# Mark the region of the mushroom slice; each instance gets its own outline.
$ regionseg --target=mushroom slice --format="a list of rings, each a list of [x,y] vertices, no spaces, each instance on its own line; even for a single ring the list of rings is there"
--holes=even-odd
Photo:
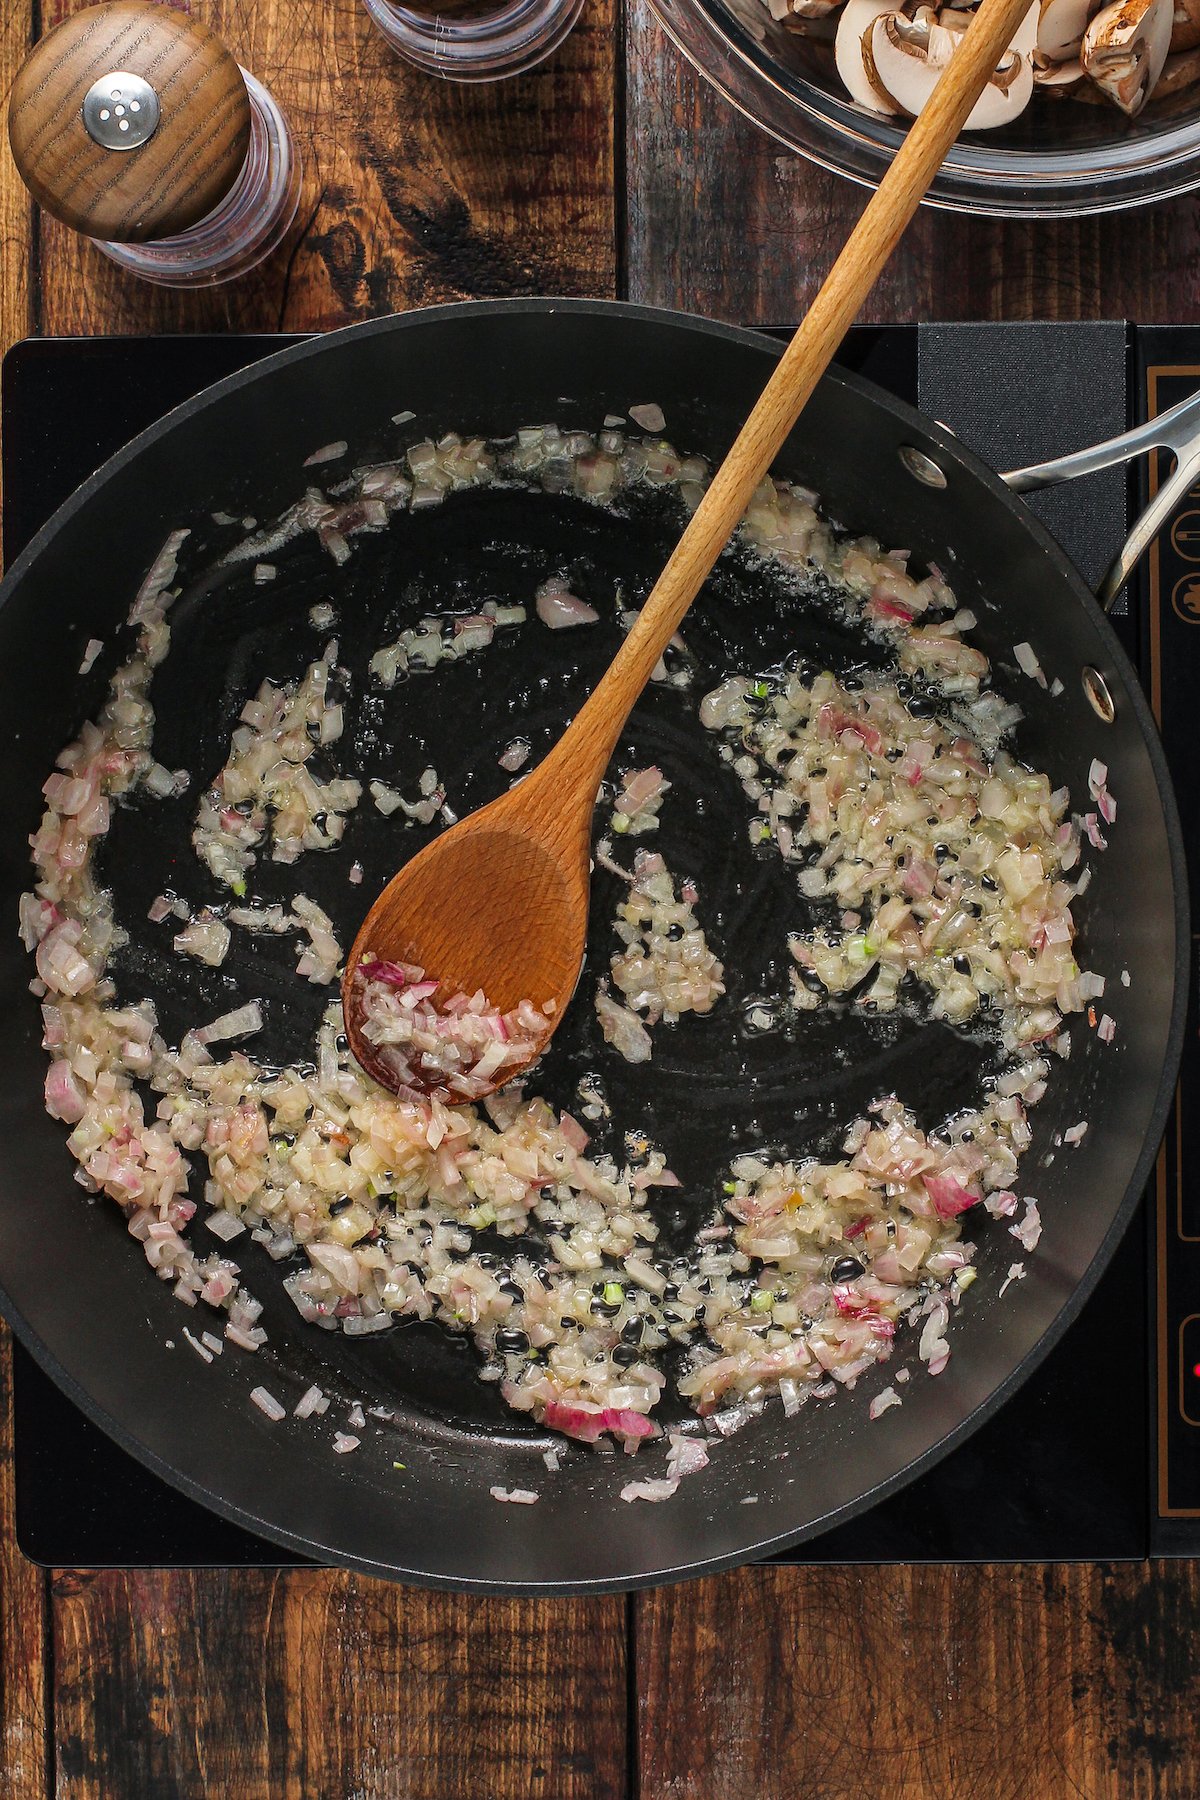
[[[1024,18],[1011,39],[1009,48],[1030,58],[1037,46],[1037,37],[1040,18],[1040,0],[1033,0]]]
[[[901,116],[901,110],[871,79],[868,68],[870,30],[881,13],[890,10],[892,0],[848,0],[839,20],[835,44],[835,60],[838,73],[852,99],[865,108],[887,116]]]
[[[961,35],[936,22],[923,31],[913,22],[901,22],[896,14],[882,13],[870,30],[870,56],[875,80],[903,112],[915,118],[927,102]],[[1009,49],[965,122],[965,130],[985,130],[1008,124],[1020,114],[1032,96],[1033,78],[1029,57]]]
[[[768,9],[774,21],[786,23],[791,19],[814,20],[822,19],[835,10],[839,0],[766,0]]]
[[[1044,59],[1051,62],[1068,62],[1078,58],[1084,34],[1091,19],[1099,8],[1099,0],[1041,0],[1035,47]]]
[[[1039,17],[1042,0],[1031,0],[1028,12],[1014,33],[1009,47],[1025,54],[1032,54],[1036,46]],[[971,7],[943,6],[938,13],[939,23],[952,31],[965,32],[974,17],[974,11]],[[1093,0],[1093,4],[1098,5],[1101,0]]]
[[[1200,47],[1168,56],[1158,81],[1151,95],[1151,100],[1157,102],[1184,91],[1200,81]]]
[[[1039,92],[1048,91],[1056,95],[1063,95],[1073,92],[1085,79],[1082,65],[1079,61],[1059,62],[1044,58],[1038,50],[1033,57],[1033,76],[1035,87]]]
[[[1170,48],[1171,56],[1200,46],[1200,0],[1175,0]]]
[[[1107,97],[1130,117],[1137,116],[1159,79],[1169,50],[1173,21],[1173,0],[1117,0],[1095,16],[1084,34],[1080,58],[1085,72]]]

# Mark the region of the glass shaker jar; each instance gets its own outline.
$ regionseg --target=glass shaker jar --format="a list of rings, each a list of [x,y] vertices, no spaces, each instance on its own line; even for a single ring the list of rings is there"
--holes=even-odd
[[[368,14],[395,51],[424,72],[460,82],[482,82],[524,73],[555,51],[577,23],[585,0],[404,0],[362,0]]]

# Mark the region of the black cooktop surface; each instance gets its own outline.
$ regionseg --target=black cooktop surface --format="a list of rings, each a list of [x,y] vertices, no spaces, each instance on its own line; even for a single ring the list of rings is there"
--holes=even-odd
[[[1188,1201],[1182,1172],[1185,1136],[1172,1127],[1170,1164],[1077,1322],[1019,1395],[970,1440],[905,1491],[782,1560],[839,1561],[1119,1559],[1200,1548],[1200,1311],[1189,1318],[1188,1293],[1200,1296],[1200,1190]],[[1114,324],[857,328],[849,338],[843,359],[950,426],[1000,468],[1030,462],[1114,434],[1157,393],[1163,406],[1200,384],[1200,332],[1187,344]],[[204,386],[295,339],[276,337],[30,340],[10,352],[3,367],[4,552],[8,562],[80,480],[137,431]],[[299,1559],[233,1526],[171,1489],[121,1450],[66,1399],[18,1344],[15,1351],[17,1533],[26,1555],[52,1566],[291,1563]],[[1172,722],[1200,658],[1200,635],[1188,627],[1200,621],[1200,530],[1194,558],[1186,532],[1152,563],[1146,584],[1116,623],[1161,697],[1169,752],[1174,753]],[[1112,471],[1035,503],[1088,578],[1096,580],[1123,532],[1128,485],[1121,471]],[[1046,419],[1046,391],[1077,396],[1068,420]],[[1169,682],[1162,677],[1164,638],[1172,633]],[[1191,1030],[1185,1084],[1196,1069]]]

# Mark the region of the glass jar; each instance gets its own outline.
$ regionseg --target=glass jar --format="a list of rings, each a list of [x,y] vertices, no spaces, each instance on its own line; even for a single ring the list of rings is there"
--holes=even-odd
[[[426,73],[461,82],[489,81],[522,74],[556,50],[576,24],[585,0],[464,0],[447,0],[445,7],[401,5],[398,0],[363,0],[365,10],[397,54]]]

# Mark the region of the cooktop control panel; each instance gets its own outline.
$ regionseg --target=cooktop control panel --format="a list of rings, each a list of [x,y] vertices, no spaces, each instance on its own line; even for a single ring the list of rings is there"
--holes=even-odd
[[[1200,1052],[1195,931],[1184,1054],[1174,1107],[1158,1163],[1152,1198],[1153,1374],[1151,1551],[1194,1554],[1200,1538]],[[1200,480],[1196,481],[1151,548],[1142,573],[1141,672],[1163,736],[1181,815],[1193,906],[1200,891],[1200,735],[1196,730],[1196,707],[1200,684]],[[1137,333],[1134,381],[1138,417],[1154,417],[1200,389],[1200,331],[1167,327]],[[1164,457],[1155,455],[1141,472],[1142,498],[1149,498],[1169,471]]]

